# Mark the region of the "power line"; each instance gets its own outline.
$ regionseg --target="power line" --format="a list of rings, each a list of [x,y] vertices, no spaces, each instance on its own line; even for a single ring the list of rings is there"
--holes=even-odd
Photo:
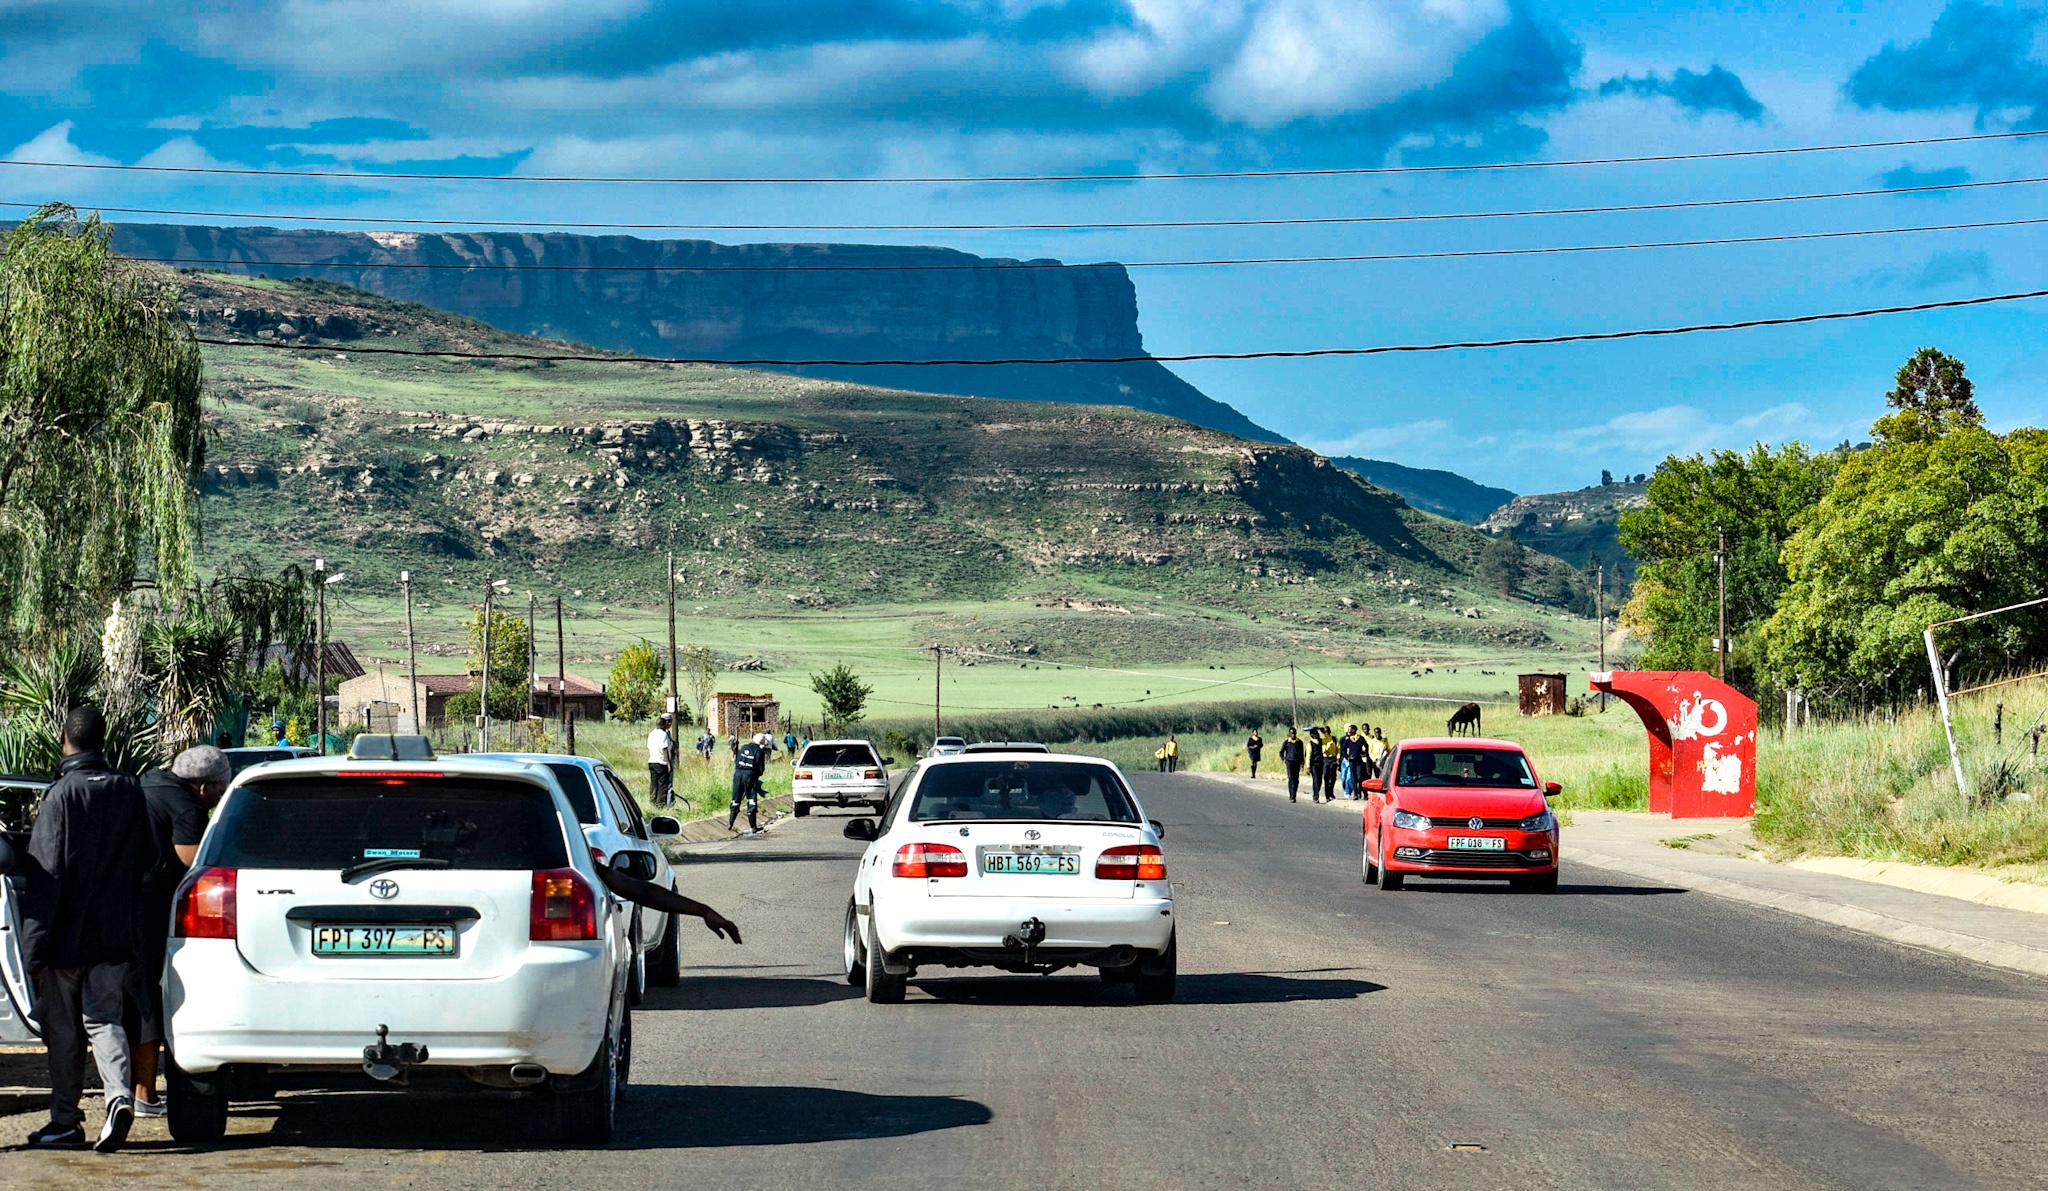
[[[651,273],[656,274],[931,272],[1114,268],[1153,269],[1389,262],[1593,253],[1716,246],[1731,246],[2048,225],[2048,217],[1929,225],[1717,238],[1509,248],[1296,256],[1083,262],[1033,261],[924,264],[738,265],[633,265],[461,262],[371,262],[134,256],[132,260],[183,267],[197,265],[260,268],[384,270],[475,272]]]
[[[145,165],[112,163],[0,160],[0,166],[157,174],[405,181],[687,185],[846,185],[1075,183],[1307,178],[1479,172],[1778,157],[1795,155],[2007,140],[2048,134],[2046,129],[1877,141],[1673,154],[1434,165],[1207,171],[1172,173],[1143,172],[1075,174],[911,176],[687,176],[651,177],[566,175],[404,173],[351,170],[279,170],[248,167]]]
[[[1354,216],[1045,223],[818,223],[796,224],[667,223],[491,219],[448,219],[90,206],[100,213],[311,223],[344,223],[383,226],[476,228],[479,223],[514,228],[650,231],[671,230],[738,231],[1073,231],[1349,225],[1632,213],[1938,193],[2032,185],[2048,182],[2048,176],[1792,194],[1592,206]],[[46,204],[5,200],[0,207],[37,209]]]
[[[862,367],[983,366],[1222,361],[1368,356],[1596,342],[1797,325],[1982,306],[2048,297],[2048,288],[2002,294],[1877,308],[1668,327],[1493,339],[1363,347],[1117,356],[1033,357],[985,359],[719,359],[700,357],[609,356],[571,353],[474,352],[377,347],[311,345],[198,337],[200,344],[285,351],[559,363],[564,362],[647,365],[713,365],[739,367]]]

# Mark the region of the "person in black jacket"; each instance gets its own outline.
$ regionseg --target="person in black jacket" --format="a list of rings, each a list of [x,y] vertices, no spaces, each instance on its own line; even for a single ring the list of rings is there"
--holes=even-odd
[[[1299,780],[1306,751],[1296,729],[1290,728],[1285,739],[1280,747],[1279,755],[1285,769],[1289,801],[1297,801]]]
[[[1258,766],[1263,753],[1264,743],[1257,729],[1253,729],[1251,734],[1246,743],[1246,751],[1249,759],[1250,771],[1250,776],[1256,779]]]
[[[29,1135],[27,1144],[41,1148],[85,1145],[81,1104],[88,1037],[104,1089],[107,1114],[95,1148],[107,1153],[122,1146],[133,1119],[131,1055],[121,1020],[128,967],[136,958],[139,897],[144,876],[156,865],[156,854],[144,797],[136,779],[113,770],[104,755],[105,719],[97,707],[74,708],[64,722],[58,779],[45,791],[30,841],[22,930],[23,957],[34,983],[49,1063],[52,1092],[49,1123]]]
[[[763,745],[764,732],[736,747],[728,821],[728,831],[733,830],[743,798],[745,799],[750,832],[758,831],[758,802],[761,792],[761,779],[767,764],[767,748]]]

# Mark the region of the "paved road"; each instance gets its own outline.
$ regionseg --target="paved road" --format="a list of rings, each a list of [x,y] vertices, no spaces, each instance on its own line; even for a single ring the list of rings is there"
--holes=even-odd
[[[742,950],[701,937],[684,989],[655,993],[639,1017],[635,1086],[621,1139],[609,1152],[561,1151],[541,1143],[537,1115],[521,1104],[367,1096],[290,1096],[239,1114],[230,1147],[197,1156],[173,1149],[155,1124],[140,1126],[138,1152],[116,1156],[7,1154],[0,1184],[56,1187],[120,1173],[214,1184],[237,1174],[271,1184],[494,1186],[636,1185],[799,1186],[860,1182],[898,1186],[1851,1188],[2035,1186],[2048,1158],[2040,1124],[2048,1080],[2048,983],[1910,950],[1797,918],[1568,867],[1559,896],[1544,898],[1452,885],[1382,895],[1359,882],[1356,826],[1345,816],[1193,775],[1136,777],[1149,810],[1169,824],[1168,854],[1182,893],[1182,996],[1171,1006],[1137,1005],[1088,976],[1023,979],[937,974],[900,1007],[869,1006],[837,979],[839,915],[856,846],[830,815],[785,824],[767,837],[704,854],[684,870],[689,883],[750,929]],[[0,1120],[17,1137],[34,1121]]]

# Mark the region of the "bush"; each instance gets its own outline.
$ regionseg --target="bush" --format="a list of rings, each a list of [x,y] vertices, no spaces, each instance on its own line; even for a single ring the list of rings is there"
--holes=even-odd
[[[637,722],[652,718],[661,704],[667,669],[650,643],[644,639],[621,652],[611,672],[608,693],[613,714],[626,721]]]

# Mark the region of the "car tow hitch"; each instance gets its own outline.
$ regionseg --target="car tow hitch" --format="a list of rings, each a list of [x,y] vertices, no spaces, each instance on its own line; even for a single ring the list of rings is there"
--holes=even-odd
[[[388,1026],[380,1023],[377,1028],[377,1043],[364,1047],[362,1065],[366,1074],[379,1081],[405,1084],[408,1070],[411,1066],[424,1063],[429,1059],[429,1052],[426,1045],[413,1043],[389,1044],[388,1039]]]
[[[1005,936],[1002,942],[1005,949],[1024,949],[1026,964],[1035,964],[1034,948],[1044,941],[1047,932],[1045,925],[1039,918],[1033,917],[1019,924],[1018,931],[1014,934]]]

